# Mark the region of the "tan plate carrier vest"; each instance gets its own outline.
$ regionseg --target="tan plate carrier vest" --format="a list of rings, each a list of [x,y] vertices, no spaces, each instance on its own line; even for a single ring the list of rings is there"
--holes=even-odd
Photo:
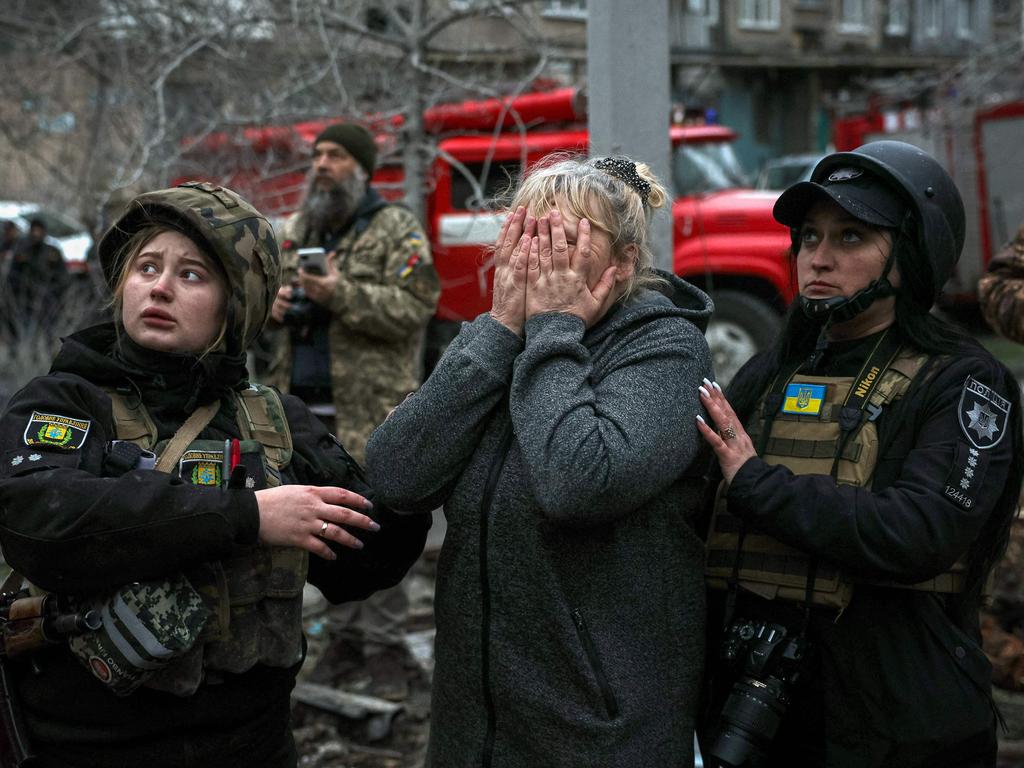
[[[243,673],[257,664],[287,668],[299,662],[302,656],[302,592],[308,568],[308,552],[297,548],[257,546],[247,548],[231,559],[188,567],[183,572],[213,614],[194,648],[148,680],[146,686],[189,696],[211,672]],[[237,394],[237,420],[242,440],[254,440],[262,445],[268,486],[280,485],[281,470],[291,462],[293,443],[284,409],[276,390],[254,384]],[[168,441],[156,442],[156,427],[142,403],[108,388],[118,438],[160,455]]]
[[[797,374],[792,380],[808,384],[826,385],[825,400],[818,415],[797,415],[780,412],[776,414],[762,459],[770,465],[783,465],[796,474],[830,474],[841,433],[837,418],[856,379],[849,377],[822,377]],[[747,525],[742,535],[742,549],[736,585],[765,598],[801,602],[807,598],[809,556]],[[726,486],[723,481],[718,490],[708,539],[706,570],[707,584],[714,589],[727,589],[734,574],[737,551],[744,526],[740,518],[727,512]],[[878,458],[878,432],[873,419],[864,421],[849,439],[837,464],[836,483],[865,487],[870,485]],[[926,360],[926,356],[900,353],[886,369],[868,400],[868,411],[886,407],[902,397]],[[816,605],[842,610],[849,604],[854,586],[833,563],[820,559],[816,562],[811,602]],[[919,584],[874,581],[861,583],[944,593],[962,591],[965,566],[959,561],[947,572]],[[757,445],[765,419],[763,399],[757,414],[756,426],[748,432]]]

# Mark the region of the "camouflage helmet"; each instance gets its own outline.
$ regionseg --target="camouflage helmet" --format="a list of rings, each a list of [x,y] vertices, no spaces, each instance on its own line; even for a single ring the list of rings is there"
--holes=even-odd
[[[105,279],[111,290],[115,288],[127,257],[125,247],[135,233],[149,225],[165,225],[188,236],[222,267],[227,279],[229,298],[227,310],[227,351],[233,355],[244,351],[262,331],[280,285],[281,274],[279,250],[272,227],[264,216],[236,193],[226,188],[203,182],[186,182],[176,187],[141,194],[130,201],[120,216],[101,238],[97,251]]]

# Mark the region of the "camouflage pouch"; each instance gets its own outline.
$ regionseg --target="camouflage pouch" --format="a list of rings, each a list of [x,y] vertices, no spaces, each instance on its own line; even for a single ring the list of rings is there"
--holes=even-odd
[[[116,695],[128,695],[174,659],[186,653],[196,641],[210,615],[199,594],[183,576],[178,575],[159,581],[129,584],[110,596],[93,601],[92,607],[101,613],[102,625],[97,631],[74,636],[69,641],[71,651],[84,666]]]

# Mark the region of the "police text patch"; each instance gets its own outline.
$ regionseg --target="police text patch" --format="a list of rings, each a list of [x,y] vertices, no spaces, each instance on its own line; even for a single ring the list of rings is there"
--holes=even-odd
[[[91,420],[77,419],[56,414],[48,414],[33,411],[24,434],[24,443],[29,446],[48,446],[70,451],[79,450],[84,443],[91,425]]]
[[[988,387],[969,376],[964,384],[958,409],[959,423],[964,434],[974,447],[982,450],[992,448],[1001,441],[1007,430],[1011,407],[1010,402]]]

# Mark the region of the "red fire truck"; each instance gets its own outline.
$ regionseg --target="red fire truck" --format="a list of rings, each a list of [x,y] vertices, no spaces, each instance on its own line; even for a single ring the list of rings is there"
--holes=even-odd
[[[580,92],[569,87],[511,98],[471,101],[434,107],[424,112],[425,131],[436,138],[436,156],[426,176],[426,226],[443,290],[431,338],[433,346],[440,349],[461,322],[489,309],[491,266],[482,249],[495,240],[504,213],[494,203],[527,166],[554,151],[586,152],[588,148],[585,107]],[[720,125],[671,126],[673,176],[676,198],[672,206],[674,271],[712,294],[717,310],[708,334],[719,378],[726,381],[744,360],[772,340],[785,306],[792,300],[795,291],[788,259],[789,233],[770,216],[777,193],[750,190],[731,147],[737,134]],[[310,142],[328,122],[320,121],[210,135],[193,144],[184,155],[180,178],[204,177],[235,188],[270,215],[283,216],[297,207],[306,188]],[[383,161],[372,182],[387,197],[399,197],[402,167],[388,158],[396,156],[393,137],[401,119],[367,119],[378,136]]]

